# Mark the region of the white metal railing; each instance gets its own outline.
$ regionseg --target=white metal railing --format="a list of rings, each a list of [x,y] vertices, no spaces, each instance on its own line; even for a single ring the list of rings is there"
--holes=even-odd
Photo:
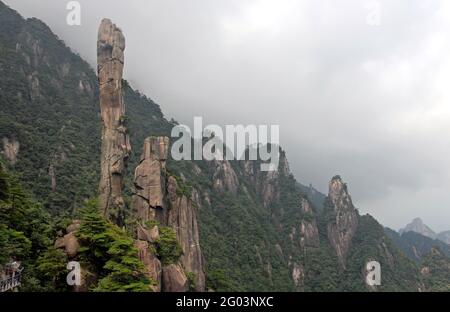
[[[13,289],[20,286],[21,284],[21,280],[23,268],[21,268],[21,269],[15,272],[11,275],[5,277],[0,280],[0,292],[5,292]]]

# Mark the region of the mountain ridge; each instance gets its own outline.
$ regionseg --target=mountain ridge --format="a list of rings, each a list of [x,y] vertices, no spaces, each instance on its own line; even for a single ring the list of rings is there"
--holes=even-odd
[[[169,157],[166,166],[167,173],[176,179],[174,194],[194,199],[198,214],[200,243],[206,266],[206,287],[213,290],[250,291],[414,291],[422,288],[417,266],[400,253],[385,234],[382,226],[371,216],[361,216],[352,203],[348,188],[340,177],[332,178],[328,196],[323,196],[312,188],[302,188],[289,170],[286,153],[280,149],[280,163],[277,171],[271,172],[260,172],[259,161],[175,161]],[[96,197],[100,175],[100,122],[99,97],[97,77],[88,64],[72,52],[49,29],[35,20],[24,20],[0,2],[1,29],[0,44],[1,101],[0,136],[3,141],[3,153],[9,161],[8,168],[21,176],[20,180],[53,216],[72,217],[89,198]],[[135,168],[141,161],[140,148],[148,137],[168,137],[176,122],[167,120],[156,103],[132,89],[127,82],[123,81],[124,98],[128,109],[124,119],[129,130],[132,149],[128,168]],[[384,285],[378,287],[367,287],[363,270],[366,261],[379,260],[383,266]],[[125,225],[133,217],[132,204],[134,177],[130,169],[125,175],[124,210]],[[193,197],[192,188],[198,191]]]
[[[449,245],[450,241],[450,231],[445,231],[438,233],[437,233],[430,228],[430,227],[425,224],[421,218],[415,218],[412,222],[408,224],[403,228],[399,230],[400,235],[401,234],[409,232],[414,232],[435,240],[439,240]]]

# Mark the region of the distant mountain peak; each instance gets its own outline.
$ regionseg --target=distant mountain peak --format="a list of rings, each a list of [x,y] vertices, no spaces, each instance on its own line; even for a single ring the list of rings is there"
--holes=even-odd
[[[415,232],[427,237],[434,239],[436,239],[437,235],[432,229],[425,224],[421,218],[415,218],[414,220],[403,229],[399,230],[400,234],[402,234],[408,232]]]
[[[450,231],[444,231],[446,232],[442,232],[438,234],[437,239],[438,239],[449,245],[450,245]]]

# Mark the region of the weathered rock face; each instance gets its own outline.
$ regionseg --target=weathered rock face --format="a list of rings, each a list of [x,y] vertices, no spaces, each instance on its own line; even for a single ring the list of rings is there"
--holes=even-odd
[[[352,202],[351,198],[348,192],[347,187],[338,175],[332,179],[329,185],[329,191],[328,200],[333,218],[328,224],[327,228],[329,240],[336,253],[341,264],[345,267],[345,258],[350,247],[352,239],[356,231],[358,224],[358,213]]]
[[[137,218],[136,232],[137,238],[135,244],[139,252],[139,257],[145,267],[147,276],[151,279],[156,282],[156,286],[152,286],[152,290],[157,292],[161,291],[162,279],[163,275],[161,262],[150,250],[150,245],[156,242],[159,238],[159,229],[157,225],[149,227],[147,222],[152,220],[161,223],[164,219],[163,210],[165,206],[165,176],[163,171],[167,157],[169,140],[165,137],[150,137],[145,140],[142,151],[139,165],[135,168],[134,193],[132,197],[132,205],[134,213]]]
[[[41,93],[40,88],[40,81],[37,72],[33,72],[33,73],[27,76],[27,77],[29,84],[29,89],[30,99],[34,101],[35,100],[39,98]]]
[[[162,290],[166,292],[186,292],[188,289],[188,280],[184,271],[180,264],[171,264],[163,267],[163,271]]]
[[[277,170],[272,171],[264,172],[260,170],[260,165],[256,162],[248,160],[243,161],[243,169],[246,176],[254,183],[256,191],[259,193],[262,199],[264,206],[268,207],[269,206],[280,198],[280,191],[279,187],[280,183],[280,176],[288,177],[291,173],[287,159],[283,151],[280,149],[280,157],[279,164]]]
[[[145,140],[141,156],[140,163],[135,170],[135,178],[134,182],[135,188],[135,192],[132,199],[132,205],[138,218],[143,222],[150,220],[154,220],[163,221],[162,210],[164,206],[165,186],[165,177],[163,171],[167,157],[169,142],[168,137],[150,137]],[[157,211],[160,214],[157,216]]]
[[[279,197],[278,180],[279,182],[279,171],[273,171],[265,173],[264,174],[264,179],[262,183],[260,183],[262,189],[261,192],[262,197],[264,205],[269,206],[272,202],[276,201]]]
[[[64,249],[65,252],[69,258],[70,259],[72,259],[76,257],[78,253],[80,246],[80,245],[77,238],[75,234],[78,230],[80,227],[80,221],[76,220],[74,220],[72,224],[67,227],[66,232],[67,234],[62,237],[58,238],[55,243],[55,248]]]
[[[79,261],[78,254],[80,247],[76,233],[80,228],[81,224],[79,220],[73,220],[71,224],[66,228],[65,235],[58,238],[55,242],[54,247],[63,250],[66,254],[70,262],[71,261]],[[82,265],[81,270],[81,284],[73,286],[73,292],[88,292],[90,288],[98,279],[97,273],[89,268]]]
[[[61,238],[58,238],[55,243],[55,247],[58,248],[64,249],[65,252],[69,258],[74,258],[77,254],[80,246],[76,237],[73,232],[68,234]]]
[[[149,245],[147,241],[138,240],[134,243],[139,252],[139,258],[144,265],[146,274],[147,277],[156,282],[156,285],[152,286],[152,290],[156,292],[160,292],[161,290],[162,274],[162,270],[161,263],[156,256],[151,253],[149,249]]]
[[[153,290],[160,291],[186,291],[188,287],[187,273],[194,273],[196,290],[205,291],[205,278],[203,258],[199,243],[199,235],[195,205],[192,199],[200,197],[194,189],[190,197],[179,191],[178,181],[173,177],[168,175],[164,169],[168,153],[169,141],[167,137],[150,137],[145,140],[140,162],[135,171],[135,178],[134,182],[135,188],[132,198],[132,206],[137,219],[136,234],[138,239],[136,243],[140,252],[140,257],[147,269],[150,278],[158,282],[158,286]],[[183,251],[183,255],[177,263],[164,266],[161,270],[161,263],[149,250],[148,246],[159,241],[159,226],[147,221],[157,221],[158,225],[171,227],[175,232],[179,243]]]
[[[423,223],[422,219],[418,218],[415,218],[414,220],[403,229],[402,228],[399,232],[400,234],[410,232],[415,232],[432,239],[436,239],[437,238],[437,234],[430,228],[425,224]]]
[[[290,169],[289,163],[286,156],[284,152],[282,153],[280,153],[280,159],[279,168],[279,172],[285,176],[289,176],[291,174],[291,170]]]
[[[263,204],[267,207],[274,201],[279,198],[279,192],[277,186],[278,185],[279,173],[278,171],[264,172],[260,171],[260,167],[256,162],[248,160],[244,160],[242,165],[245,174],[252,182],[255,188],[255,191],[260,194]]]
[[[71,224],[66,228],[66,230],[68,233],[72,233],[78,231],[80,229],[81,225],[81,221],[79,220],[73,220]]]
[[[305,276],[304,270],[302,266],[296,263],[294,263],[292,270],[292,278],[296,287],[300,287],[303,286],[304,282],[304,274]]]
[[[110,20],[104,19],[101,23],[99,30],[97,51],[98,55],[98,76],[100,91],[100,102],[102,125],[101,175],[99,189],[99,203],[100,209],[103,215],[116,223],[120,223],[121,213],[124,206],[124,201],[122,196],[123,182],[123,178],[131,148],[128,134],[125,122],[125,105],[123,99],[122,80],[124,61],[125,39],[120,29],[115,26]]]
[[[56,181],[56,170],[53,164],[50,164],[48,171],[48,174],[51,180],[51,188],[53,192],[56,191],[57,184]]]
[[[300,196],[299,204],[299,208],[301,212],[300,220],[298,225],[292,227],[289,235],[292,242],[298,242],[301,248],[310,247],[319,247],[319,233],[315,216],[311,205],[308,200],[304,196]]]
[[[20,144],[17,140],[13,139],[9,139],[5,137],[2,139],[3,145],[3,150],[2,152],[11,165],[15,165],[17,161],[17,157],[19,152]]]
[[[168,193],[169,204],[168,219],[168,225],[175,229],[178,241],[183,251],[180,261],[185,272],[190,272],[195,274],[195,283],[197,291],[203,291],[205,288],[205,283],[204,262],[199,242],[199,234],[196,209],[193,202],[184,195],[178,195],[177,190],[178,186],[175,178],[169,176],[167,189]],[[191,198],[199,198],[195,189],[192,192]]]
[[[237,176],[229,161],[224,160],[222,161],[215,161],[215,172],[213,178],[213,186],[215,190],[222,193],[227,191],[236,194],[238,189],[239,183]]]
[[[317,247],[319,244],[319,233],[316,221],[313,214],[313,211],[310,204],[307,199],[302,197],[300,200],[300,206],[302,213],[304,217],[300,223],[300,243],[302,247]]]
[[[152,243],[156,242],[159,238],[159,229],[157,225],[156,225],[149,229],[148,228],[144,228],[141,224],[137,224],[137,239]]]

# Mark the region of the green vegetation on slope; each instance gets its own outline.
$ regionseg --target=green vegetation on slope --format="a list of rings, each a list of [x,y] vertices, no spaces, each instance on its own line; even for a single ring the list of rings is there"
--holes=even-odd
[[[381,274],[382,278],[382,285],[377,288],[380,291],[417,291],[419,284],[417,273],[417,268],[414,263],[396,249],[390,240],[384,233],[384,229],[371,215],[359,216],[359,224],[348,255],[346,264],[347,268],[343,273],[341,277],[342,284],[341,289],[344,291],[360,291],[365,289],[363,271],[366,263],[373,260],[378,261],[381,265],[382,270]]]
[[[439,240],[437,240],[427,237],[415,232],[407,232],[400,234],[393,230],[385,228],[385,232],[388,237],[392,240],[396,247],[402,251],[409,258],[417,263],[420,263],[425,255],[429,254],[433,247],[439,247],[442,253],[448,257],[450,257],[450,246]]]
[[[430,252],[424,259],[421,268],[421,277],[426,291],[437,292],[450,292],[450,258],[446,257],[439,248],[433,248]]]
[[[23,285],[25,290],[36,291],[52,291],[65,289],[61,285],[58,274],[54,274],[55,270],[65,269],[66,264],[59,253],[52,248],[53,240],[51,238],[56,236],[56,227],[52,222],[49,214],[45,212],[42,206],[32,199],[31,195],[24,191],[17,179],[5,170],[3,163],[0,159],[0,251],[0,269],[9,262],[15,260],[20,261],[25,268],[23,280]]]
[[[133,239],[117,226],[107,221],[100,215],[96,201],[89,201],[81,211],[81,226],[79,230],[76,234],[79,239],[81,246],[79,253],[84,266],[90,269],[97,274],[98,284],[94,285],[93,290],[99,292],[116,292],[120,291],[135,292],[142,292],[149,291],[151,282],[145,275],[144,268],[138,257],[138,251],[134,245]]]
[[[25,20],[0,2],[0,140],[6,139],[20,145],[16,161],[9,161],[8,167],[31,194],[14,199],[15,187],[19,184],[8,178],[0,179],[0,212],[8,216],[0,218],[0,248],[5,249],[4,258],[16,255],[26,260],[29,290],[65,290],[58,275],[51,279],[62,267],[66,260],[63,254],[52,247],[57,229],[64,228],[59,221],[54,225],[49,221],[58,215],[62,221],[79,213],[76,208],[84,206],[85,200],[96,196],[98,186],[100,161],[100,122],[96,74],[91,67],[58,39],[45,24],[36,19]],[[411,290],[417,278],[417,268],[402,257],[380,231],[379,223],[369,217],[361,217],[360,224],[347,260],[348,264],[345,272],[339,267],[337,259],[328,242],[326,224],[330,215],[321,212],[323,196],[300,187],[292,176],[280,175],[274,190],[279,193],[278,199],[265,207],[259,185],[266,182],[262,173],[250,177],[239,162],[230,162],[239,182],[237,193],[217,191],[211,184],[217,170],[214,162],[196,161],[177,162],[169,159],[167,166],[172,175],[187,179],[179,191],[188,196],[192,187],[200,191],[199,216],[200,241],[207,266],[207,283],[209,288],[225,291],[292,291],[296,290],[317,291],[366,290],[361,274],[361,259],[380,258],[387,269],[384,279],[386,286],[381,290]],[[88,270],[90,264],[100,275],[96,290],[132,291],[146,290],[150,282],[144,278],[129,236],[88,209],[83,212],[84,225],[80,231],[83,246],[82,253]],[[174,123],[165,119],[159,106],[145,96],[134,90],[125,82],[126,119],[131,138],[132,152],[126,184],[128,200],[132,187],[132,172],[138,162],[144,140],[147,136],[168,135]],[[316,247],[300,248],[298,241],[289,239],[291,228],[298,225],[302,220],[318,222],[320,244]],[[172,261],[180,255],[168,231],[162,238],[159,254],[163,261]],[[314,204],[313,213],[302,214],[298,207],[304,192]],[[293,262],[304,268],[304,278],[300,286],[295,286],[292,276]],[[11,214],[12,202],[17,204]]]
[[[156,254],[161,261],[165,265],[171,264],[177,262],[182,254],[182,250],[177,240],[176,233],[172,228],[168,227],[159,227],[159,238],[155,241],[156,249]]]

